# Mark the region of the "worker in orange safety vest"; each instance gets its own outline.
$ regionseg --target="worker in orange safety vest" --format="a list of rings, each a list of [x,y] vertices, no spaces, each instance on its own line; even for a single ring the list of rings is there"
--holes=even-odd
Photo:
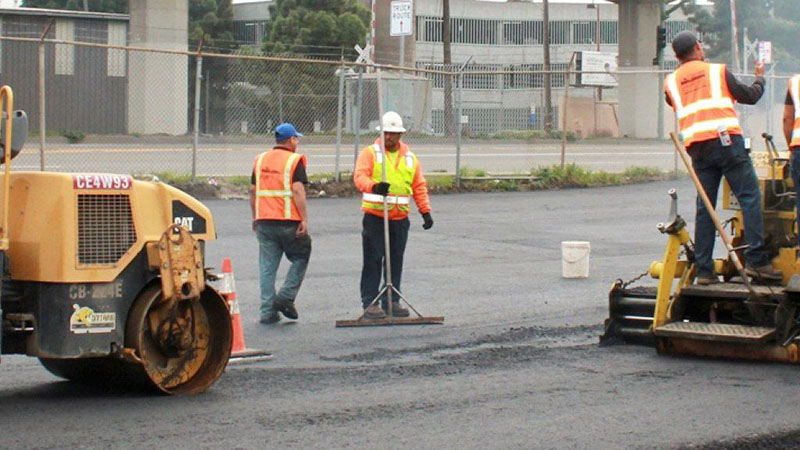
[[[383,203],[385,198],[388,204],[388,211],[392,284],[399,292],[402,274],[403,260],[410,224],[408,217],[412,197],[423,218],[423,229],[428,230],[433,224],[427,186],[417,157],[401,139],[405,130],[400,114],[390,111],[385,113],[382,119],[385,156],[381,150],[380,138],[373,144],[363,149],[358,157],[354,174],[354,183],[362,193],[362,209],[365,213],[362,222],[362,239],[363,261],[360,288],[361,298],[365,317],[373,319],[385,318],[389,303],[385,295],[381,300],[381,306],[372,303],[378,294],[381,279],[385,278],[384,267],[384,238]],[[397,298],[392,298],[392,316],[409,317],[409,310],[402,306]],[[386,164],[386,182],[382,181],[382,164]]]
[[[764,225],[758,181],[745,144],[738,118],[734,105],[737,101],[744,104],[754,104],[763,96],[765,82],[763,64],[757,64],[755,69],[756,81],[750,86],[740,83],[724,65],[705,62],[704,48],[692,32],[686,31],[677,34],[671,44],[681,66],[665,79],[666,102],[674,108],[679,125],[681,137],[692,160],[692,165],[712,205],[716,205],[721,176],[725,177],[740,205],[744,220],[746,272],[749,276],[763,280],[781,280],[782,273],[772,267],[764,242]],[[701,285],[719,283],[712,259],[715,236],[715,226],[699,194],[696,203],[695,238],[696,282]]]
[[[295,152],[302,136],[291,123],[282,123],[274,129],[277,146],[256,156],[251,182],[250,196],[254,230],[259,244],[260,300],[261,323],[271,324],[280,321],[280,314],[289,319],[297,320],[298,314],[294,302],[303,280],[311,253],[311,240],[308,230],[305,186],[308,182],[306,171],[306,157]],[[275,288],[276,274],[283,254],[292,262],[283,285],[276,294]]]
[[[785,103],[783,121],[783,128],[784,136],[791,152],[790,160],[791,174],[793,180],[796,193],[795,201],[796,207],[796,211],[800,211],[800,103],[800,73],[790,78]],[[798,224],[800,224],[800,216],[798,216]],[[800,232],[797,237],[800,241]]]

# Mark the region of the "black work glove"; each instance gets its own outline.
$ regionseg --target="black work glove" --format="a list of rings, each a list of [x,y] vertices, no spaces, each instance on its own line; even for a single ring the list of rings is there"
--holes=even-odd
[[[390,188],[390,184],[385,182],[378,182],[373,186],[372,191],[373,193],[384,196],[388,194]]]
[[[423,225],[423,229],[426,230],[430,229],[433,226],[434,222],[430,213],[425,213],[421,215],[424,221]]]

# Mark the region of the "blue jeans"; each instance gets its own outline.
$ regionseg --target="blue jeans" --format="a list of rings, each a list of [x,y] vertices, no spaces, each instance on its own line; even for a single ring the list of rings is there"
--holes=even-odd
[[[700,148],[692,148],[690,152],[694,169],[711,202],[715,207],[722,175],[726,179],[739,203],[744,221],[744,239],[747,247],[744,252],[747,265],[753,267],[759,267],[769,263],[769,258],[764,243],[764,224],[761,200],[761,194],[756,174],[749,156],[745,150],[743,137],[733,134],[731,147],[723,147],[718,140],[700,143]],[[714,274],[713,253],[716,229],[700,195],[696,202],[695,251],[697,274],[708,276]]]
[[[260,293],[260,311],[262,319],[269,316],[273,313],[273,298],[277,296],[288,301],[294,302],[303,280],[309,260],[311,251],[311,238],[307,235],[301,238],[296,237],[296,231],[299,223],[294,221],[267,221],[261,220],[256,222],[256,234],[259,245]],[[283,285],[277,295],[275,289],[276,275],[281,259],[284,253],[291,264]]]
[[[800,146],[792,148],[790,164],[791,166],[791,174],[795,189],[796,195],[795,199],[796,213],[800,211]],[[799,231],[800,229],[800,213],[797,216]],[[800,245],[800,233],[798,233],[798,245]]]

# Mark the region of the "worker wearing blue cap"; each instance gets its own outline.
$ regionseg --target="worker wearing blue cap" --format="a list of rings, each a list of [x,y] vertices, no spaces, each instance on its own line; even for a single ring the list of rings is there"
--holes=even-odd
[[[250,196],[254,230],[259,244],[260,298],[260,322],[268,324],[279,322],[282,316],[296,321],[298,314],[294,302],[303,280],[311,253],[311,239],[308,232],[305,185],[308,181],[306,171],[306,158],[296,152],[301,135],[291,123],[282,123],[275,128],[276,146],[256,156],[251,182]],[[282,287],[276,293],[275,286],[276,273],[284,253],[291,264]]]

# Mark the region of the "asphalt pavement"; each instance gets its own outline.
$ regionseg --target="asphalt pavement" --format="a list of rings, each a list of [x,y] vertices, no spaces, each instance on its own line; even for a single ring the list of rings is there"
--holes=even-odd
[[[422,314],[446,316],[444,325],[336,329],[336,319],[356,318],[360,311],[358,287],[361,258],[359,201],[355,199],[310,199],[309,206],[313,254],[297,303],[300,319],[267,326],[257,323],[258,297],[257,245],[249,223],[249,207],[246,201],[210,201],[220,239],[207,245],[207,264],[219,267],[222,258],[231,256],[248,347],[273,351],[274,360],[231,365],[212,389],[194,397],[155,397],[73,385],[51,376],[31,358],[5,356],[0,367],[0,448],[353,448],[566,449],[673,448],[764,448],[762,442],[797,449],[800,421],[795,402],[800,383],[796,366],[658,356],[653,349],[633,346],[599,347],[597,343],[607,311],[607,292],[616,278],[632,279],[662,254],[667,240],[655,228],[668,215],[668,188],[678,187],[681,214],[692,224],[694,200],[689,180],[616,187],[498,194],[461,194],[433,196],[435,227],[423,232],[419,215],[413,213],[402,286],[404,294]],[[590,241],[590,278],[562,279],[561,241]]]

